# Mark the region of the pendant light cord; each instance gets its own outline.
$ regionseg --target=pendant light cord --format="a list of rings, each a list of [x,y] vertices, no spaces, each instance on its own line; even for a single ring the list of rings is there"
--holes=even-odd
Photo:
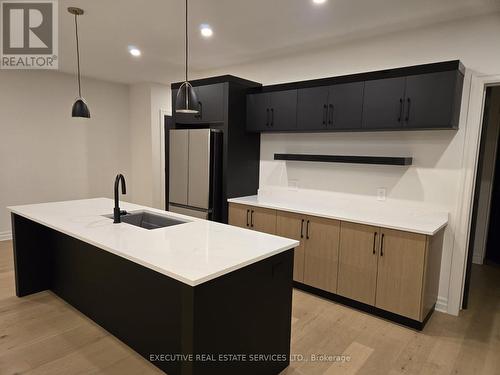
[[[185,19],[185,40],[186,44],[185,57],[185,80],[187,83],[188,79],[188,0],[186,0],[185,3],[185,12],[186,10]]]
[[[80,67],[80,63],[79,44],[78,25],[77,20],[77,14],[75,14],[75,25],[76,43],[77,63],[77,70],[78,84],[78,88],[79,98],[81,98],[81,86]]]

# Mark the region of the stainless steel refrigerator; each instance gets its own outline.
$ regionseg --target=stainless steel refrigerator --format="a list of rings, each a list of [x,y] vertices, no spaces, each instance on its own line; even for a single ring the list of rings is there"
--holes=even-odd
[[[215,221],[221,221],[222,217],[222,132],[214,129],[171,129],[169,133],[169,191],[168,195],[169,203],[169,211]]]

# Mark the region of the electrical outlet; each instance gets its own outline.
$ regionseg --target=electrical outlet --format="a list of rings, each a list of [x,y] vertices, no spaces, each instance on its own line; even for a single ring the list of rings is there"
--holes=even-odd
[[[386,199],[386,188],[377,188],[377,200],[380,201],[385,201]]]

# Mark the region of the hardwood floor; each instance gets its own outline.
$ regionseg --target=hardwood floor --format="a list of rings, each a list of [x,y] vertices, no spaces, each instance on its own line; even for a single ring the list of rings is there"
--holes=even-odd
[[[292,353],[298,357],[282,375],[413,374],[431,375],[444,374],[471,374],[475,375],[500,374],[500,269],[489,266],[473,266],[470,309],[462,313],[459,318],[436,312],[422,333],[417,332],[299,291],[294,291],[292,327]],[[49,292],[43,292],[20,299],[15,296],[12,248],[11,241],[0,242],[0,375],[25,374],[158,374],[162,373],[133,351],[77,311]],[[335,362],[324,360],[311,360],[311,355],[349,355],[349,361]]]

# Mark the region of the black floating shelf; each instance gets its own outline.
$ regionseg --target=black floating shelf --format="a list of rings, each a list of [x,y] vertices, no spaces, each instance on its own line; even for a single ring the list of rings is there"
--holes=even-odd
[[[407,166],[412,165],[412,157],[389,157],[367,156],[358,156],[336,155],[321,155],[299,154],[274,154],[274,160],[299,161],[321,162],[344,163],[367,164],[390,165]]]

